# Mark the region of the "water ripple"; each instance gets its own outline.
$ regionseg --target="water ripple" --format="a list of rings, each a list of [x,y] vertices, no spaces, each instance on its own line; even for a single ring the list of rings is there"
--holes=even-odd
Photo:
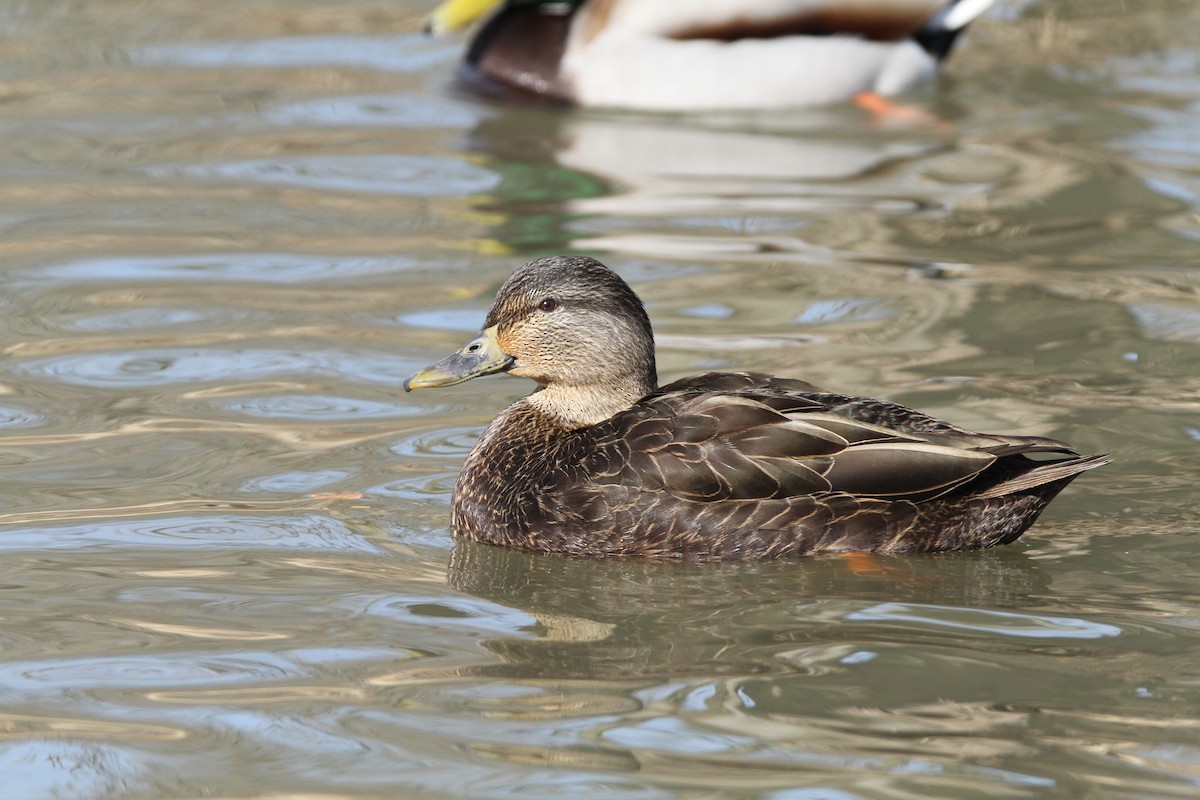
[[[794,320],[800,325],[816,325],[859,322],[876,322],[895,318],[899,313],[880,298],[839,298],[810,303],[807,308]]]
[[[266,283],[303,283],[320,280],[338,280],[369,275],[389,274],[409,269],[418,262],[414,259],[401,256],[385,257],[315,256],[287,253],[252,252],[248,253],[214,253],[170,256],[113,257],[93,258],[40,267],[32,275],[37,279],[55,282],[66,281],[228,281]]]
[[[4,775],[5,793],[14,798],[67,797],[115,797],[139,794],[143,782],[151,773],[151,765],[143,763],[146,757],[116,747],[86,742],[35,739],[7,743],[0,752],[0,774]]]
[[[217,323],[216,314],[187,309],[145,307],[125,310],[120,312],[86,317],[74,321],[68,326],[78,330],[101,331],[132,330],[145,330],[166,326],[183,325],[210,322]],[[229,311],[224,311],[221,315],[225,323],[231,321]]]
[[[314,395],[275,395],[263,397],[245,398],[224,404],[226,410],[251,416],[271,419],[280,418],[303,420],[353,420],[371,418],[386,418],[412,415],[423,412],[421,408],[354,398]]]
[[[916,623],[1021,638],[1052,639],[1056,638],[1079,639],[1092,639],[1119,636],[1122,630],[1115,626],[1074,618],[1026,614],[993,610],[900,603],[883,603],[845,615],[845,619],[853,621],[875,621]]]
[[[486,314],[486,309],[439,309],[417,312],[401,315],[398,319],[405,324],[429,330],[433,330],[472,333],[479,331]]]
[[[391,446],[390,451],[398,455],[409,457],[463,457],[470,451],[483,429],[477,425],[466,427],[447,427],[431,432],[423,432],[415,436],[405,438]]]
[[[425,197],[452,197],[473,195],[490,190],[499,183],[499,175],[459,159],[426,155],[414,156],[388,155],[335,155],[288,159],[283,158],[214,163],[160,165],[144,169],[145,174],[152,179],[167,180],[180,179],[262,183],[325,190]]]
[[[503,634],[519,638],[535,638],[530,630],[539,621],[527,612],[476,598],[400,596],[391,595],[374,600],[362,609],[362,613],[386,618],[396,622],[425,627],[465,629],[477,630],[490,635]]]
[[[1176,306],[1162,303],[1130,303],[1128,308],[1146,337],[1152,339],[1193,341],[1200,340],[1200,311],[1191,307]]]
[[[71,659],[57,659],[41,663],[13,662],[0,666],[0,681],[8,690],[19,689],[30,693],[47,686],[94,689],[104,687],[142,688],[152,685],[204,685],[296,677],[295,666],[273,655],[248,653],[223,657],[209,657],[200,659],[173,654],[159,655],[102,656]]]
[[[197,349],[163,349],[102,353],[82,353],[27,361],[15,366],[13,370],[26,375],[50,378],[66,383],[106,388],[152,387],[184,383],[220,381],[224,384],[258,380],[270,375],[291,374],[321,374],[346,380],[398,386],[403,378],[421,366],[413,361],[380,353],[318,352],[264,349],[224,350]]]
[[[45,420],[45,416],[27,410],[8,406],[0,406],[0,428],[34,427],[40,424]]]
[[[294,471],[261,477],[248,482],[241,487],[242,491],[253,492],[258,491],[291,494],[307,492],[345,480],[351,476],[353,472],[342,470],[325,470],[321,471]]]
[[[250,41],[220,41],[173,43],[144,48],[129,55],[134,64],[157,65],[166,64],[207,68],[250,67],[293,67],[308,68],[318,65],[374,68],[387,71],[410,72],[459,59],[459,45],[446,44],[421,36],[410,34],[394,37],[318,36],[273,38]]]
[[[737,310],[722,303],[704,303],[682,309],[677,312],[680,316],[701,318],[702,319],[728,319],[734,316]]]
[[[684,720],[677,717],[662,716],[610,728],[601,734],[605,741],[624,746],[644,750],[652,750],[689,755],[698,755],[724,753],[740,749],[749,749],[759,744],[759,740],[752,737],[701,729],[691,726]]]
[[[1191,48],[1171,48],[1154,52],[1151,56],[1113,59],[1109,64],[1118,84],[1127,89],[1189,99],[1196,98],[1200,91],[1196,76],[1200,68],[1200,56]]]
[[[437,473],[423,473],[415,477],[396,480],[383,485],[370,487],[370,495],[412,501],[426,501],[438,497],[448,503],[459,472],[456,470]]]
[[[361,95],[319,98],[268,109],[263,117],[270,122],[287,126],[304,125],[344,127],[466,128],[478,122],[479,114],[469,107],[427,95],[399,94],[385,95]]]
[[[126,519],[94,521],[84,524],[55,527],[10,528],[0,531],[0,552],[19,552],[108,548],[255,549],[274,548],[349,551],[374,553],[379,552],[375,545],[337,520],[315,514],[302,514],[294,517],[211,514],[136,521]]]

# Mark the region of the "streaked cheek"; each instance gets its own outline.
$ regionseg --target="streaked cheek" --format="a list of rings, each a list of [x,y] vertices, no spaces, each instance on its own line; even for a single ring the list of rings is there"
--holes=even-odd
[[[506,354],[514,357],[516,361],[512,368],[508,370],[509,374],[525,377],[536,377],[537,369],[533,369],[538,361],[536,331],[530,330],[526,325],[513,325],[497,332],[496,340],[501,350]]]
[[[515,346],[518,339],[513,327],[508,327],[497,330],[496,340],[501,350],[506,354],[512,356],[516,356]]]

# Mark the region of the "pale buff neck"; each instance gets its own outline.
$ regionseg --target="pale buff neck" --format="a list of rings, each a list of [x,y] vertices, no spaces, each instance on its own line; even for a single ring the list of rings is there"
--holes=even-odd
[[[542,388],[525,398],[524,402],[561,421],[564,426],[570,429],[580,428],[600,423],[629,408],[652,390],[631,382],[617,387],[607,386],[603,388],[554,384]]]

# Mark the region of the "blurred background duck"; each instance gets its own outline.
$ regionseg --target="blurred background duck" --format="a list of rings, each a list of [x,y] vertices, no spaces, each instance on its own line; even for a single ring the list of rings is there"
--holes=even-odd
[[[436,33],[460,29],[487,13],[494,12],[472,41],[466,59],[470,74],[510,88],[579,105],[669,111],[819,105],[857,99],[873,107],[877,98],[901,92],[934,75],[961,32],[994,0],[598,0],[447,0],[426,20],[426,31]]]

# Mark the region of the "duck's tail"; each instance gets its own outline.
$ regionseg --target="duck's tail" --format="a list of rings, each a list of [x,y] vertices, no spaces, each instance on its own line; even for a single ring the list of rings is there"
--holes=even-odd
[[[1046,462],[1000,482],[980,492],[975,496],[982,499],[1000,497],[1058,482],[1063,482],[1055,492],[1080,473],[1110,463],[1112,459],[1107,453],[1099,455],[1082,456]]]
[[[951,0],[931,17],[913,37],[928,53],[940,61],[946,58],[960,33],[992,4],[995,0]]]

